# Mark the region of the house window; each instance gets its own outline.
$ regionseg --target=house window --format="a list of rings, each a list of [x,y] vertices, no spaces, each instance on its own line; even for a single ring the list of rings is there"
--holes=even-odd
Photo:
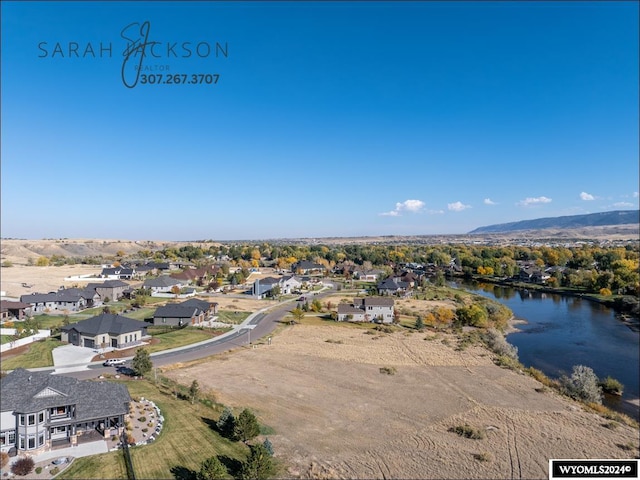
[[[28,439],[28,449],[34,449],[36,445],[36,441],[35,436],[29,436]]]
[[[25,447],[25,439],[24,435],[20,435],[19,438],[19,447],[20,449],[24,449]]]
[[[15,443],[15,431],[14,433],[13,431],[8,433],[8,444],[10,445],[14,445]]]
[[[24,415],[20,415],[19,420],[19,424],[22,426],[26,425],[25,424],[25,417]]]
[[[40,424],[44,422],[44,412],[40,412],[38,415],[38,423],[40,423]]]
[[[40,448],[43,444],[44,446],[44,433],[40,433],[38,439],[38,445]]]
[[[67,428],[66,426],[58,426],[60,427],[56,427],[55,430],[56,433],[62,433],[66,432]]]
[[[28,425],[35,425],[35,414],[31,414],[33,415],[28,415]]]

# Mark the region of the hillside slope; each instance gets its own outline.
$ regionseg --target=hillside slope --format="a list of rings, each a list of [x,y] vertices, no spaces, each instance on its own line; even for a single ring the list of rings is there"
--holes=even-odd
[[[474,229],[469,234],[498,233],[525,230],[535,230],[553,228],[567,229],[574,228],[636,224],[640,223],[640,210],[625,210],[619,211],[602,212],[591,214],[543,218],[485,226]]]

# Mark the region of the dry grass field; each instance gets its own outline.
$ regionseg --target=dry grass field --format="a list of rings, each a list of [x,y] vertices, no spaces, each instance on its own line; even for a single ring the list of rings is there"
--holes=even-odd
[[[420,333],[366,334],[364,329],[329,323],[325,325],[307,325],[303,324],[282,328],[273,338],[272,344],[219,356],[199,364],[177,366],[165,374],[187,385],[196,378],[202,388],[214,390],[219,401],[238,409],[250,406],[262,421],[276,431],[270,437],[277,455],[288,467],[285,477],[321,478],[548,478],[548,459],[553,458],[626,458],[638,455],[638,431],[583,411],[580,406],[550,391],[541,391],[541,385],[530,377],[497,367],[483,348],[475,346],[456,352],[454,338],[441,333]],[[448,430],[466,424],[482,432],[485,438],[479,440],[464,438]]]

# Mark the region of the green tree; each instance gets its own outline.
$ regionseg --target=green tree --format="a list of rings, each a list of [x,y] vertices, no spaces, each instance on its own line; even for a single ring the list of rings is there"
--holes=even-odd
[[[422,330],[424,327],[424,322],[422,316],[418,315],[416,319],[415,326],[416,329],[418,330]]]
[[[189,392],[191,400],[191,403],[194,404],[197,399],[200,390],[199,387],[197,380],[193,380],[193,381],[190,387]]]
[[[204,461],[201,465],[201,469],[197,472],[196,477],[197,480],[216,480],[223,479],[227,478],[228,473],[225,467],[216,456],[212,456]]]
[[[305,312],[302,308],[298,307],[290,311],[291,315],[292,315],[293,319],[291,323],[300,323],[305,316]]]
[[[234,431],[235,437],[246,443],[249,440],[260,434],[260,426],[254,414],[249,409],[244,409],[237,418],[236,421]]]
[[[240,473],[240,478],[243,480],[261,480],[269,478],[274,472],[274,467],[272,457],[262,444],[255,445],[250,445],[251,452],[248,458],[242,465]]]
[[[229,407],[225,407],[217,422],[216,421],[216,426],[221,435],[227,438],[232,437],[235,429],[235,425],[236,421],[235,417]]]
[[[152,370],[153,366],[150,356],[149,352],[144,348],[139,348],[136,352],[134,357],[132,361],[132,368],[137,376],[144,376]]]

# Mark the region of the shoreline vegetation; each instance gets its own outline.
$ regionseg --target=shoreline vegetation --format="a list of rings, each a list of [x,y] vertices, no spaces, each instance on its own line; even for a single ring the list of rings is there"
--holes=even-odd
[[[477,283],[487,283],[512,288],[516,290],[528,290],[543,293],[557,294],[562,296],[575,297],[601,304],[613,310],[624,318],[631,318],[637,321],[633,323],[640,327],[640,299],[627,295],[614,295],[607,297],[593,293],[586,292],[564,287],[551,287],[532,283],[520,282],[508,279],[501,279],[489,276],[481,275],[476,275],[466,276],[461,274],[452,276],[453,280],[460,279]]]

